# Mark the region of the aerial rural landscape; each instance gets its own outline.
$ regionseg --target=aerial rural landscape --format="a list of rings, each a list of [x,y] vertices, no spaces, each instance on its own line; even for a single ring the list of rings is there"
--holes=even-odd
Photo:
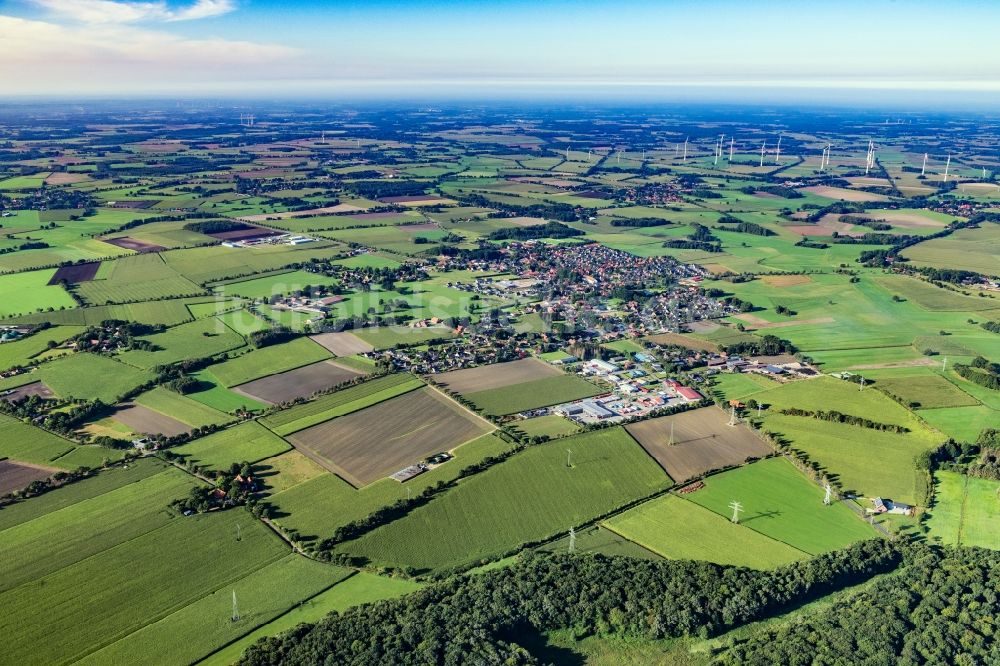
[[[3,664],[855,664],[1000,664],[1000,177],[1000,120],[985,111],[773,106],[749,103],[270,101],[178,99],[18,100],[0,104],[0,603]]]

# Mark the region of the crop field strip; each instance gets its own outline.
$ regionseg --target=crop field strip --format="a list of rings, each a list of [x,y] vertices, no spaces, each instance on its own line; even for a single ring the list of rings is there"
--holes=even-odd
[[[297,338],[292,341],[255,350],[251,353],[236,357],[211,367],[210,371],[226,388],[249,382],[262,377],[290,370],[330,358],[331,354],[325,349],[306,338]]]
[[[605,391],[594,384],[578,376],[562,373],[562,374],[488,390],[470,393],[463,396],[474,404],[486,414],[499,415],[511,414],[599,395]]]
[[[231,387],[231,390],[259,401],[273,404],[290,401],[296,398],[307,398],[318,391],[329,389],[342,383],[362,376],[362,373],[331,360],[326,360]]]
[[[774,453],[773,448],[744,426],[728,426],[728,417],[721,409],[707,407],[643,421],[626,426],[626,430],[664,469],[670,477],[679,483],[712,470],[743,463],[749,458],[759,458]],[[674,438],[671,445],[671,431]]]
[[[457,487],[403,518],[343,545],[340,549],[354,556],[366,557],[376,565],[412,566],[421,571],[445,568],[501,555],[525,542],[543,539],[568,530],[568,526],[583,524],[618,507],[669,487],[672,483],[659,466],[620,428],[610,428],[532,447],[497,466],[462,481]],[[573,451],[572,467],[566,467],[566,447]]]
[[[514,385],[563,374],[560,370],[553,366],[533,358],[527,358],[521,360],[443,373],[435,378],[436,382],[449,390],[464,395]]]
[[[262,424],[281,436],[286,436],[298,431],[376,404],[388,399],[425,386],[424,382],[413,376],[405,373],[394,373],[366,381],[356,386],[348,387],[332,393],[319,396],[309,402],[276,412],[260,419]]]
[[[298,431],[289,437],[289,441],[307,456],[357,487],[361,487],[417,462],[432,454],[447,451],[489,432],[493,426],[430,387],[424,387],[335,419]]]

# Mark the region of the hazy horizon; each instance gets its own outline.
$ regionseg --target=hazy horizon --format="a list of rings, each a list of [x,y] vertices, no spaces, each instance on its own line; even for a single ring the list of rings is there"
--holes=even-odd
[[[983,1],[958,0],[943,14],[938,3],[892,1],[799,3],[778,0],[742,4],[731,0],[614,3],[603,0],[572,2],[381,0],[373,2],[287,2],[279,0],[184,0],[180,2],[108,0],[0,0],[0,78],[4,97],[172,97],[348,99],[630,99],[651,101],[926,106],[943,107],[965,105],[1000,108],[1000,52],[984,48],[1000,18],[1000,6]]]

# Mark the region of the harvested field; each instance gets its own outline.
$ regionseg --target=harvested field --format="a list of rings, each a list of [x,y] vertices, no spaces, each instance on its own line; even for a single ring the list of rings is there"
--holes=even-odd
[[[691,322],[687,324],[687,328],[693,333],[700,333],[702,334],[715,332],[722,326],[716,322],[708,321],[697,321],[695,322]]]
[[[438,375],[435,380],[452,391],[463,394],[495,389],[562,374],[559,369],[533,358],[529,358],[516,361],[454,371]]]
[[[113,414],[112,418],[135,432],[144,434],[173,436],[189,432],[192,428],[181,421],[138,404],[132,403],[126,403]]]
[[[121,238],[104,239],[104,242],[124,249],[133,250],[140,253],[146,253],[157,252],[167,249],[163,246],[149,243],[136,239],[128,237],[119,237]]]
[[[773,287],[789,287],[812,283],[812,279],[806,275],[767,275],[769,276],[762,276],[763,283]]]
[[[831,199],[839,199],[842,201],[888,201],[889,198],[880,194],[873,194],[870,192],[862,192],[858,190],[852,190],[842,187],[831,187],[827,185],[812,185],[814,186],[800,188],[800,191]]]
[[[743,313],[734,316],[737,318],[751,325],[756,329],[783,328],[787,327],[834,323],[835,319],[831,317],[822,317],[810,319],[791,319],[787,321],[775,322],[771,322],[751,314]]]
[[[909,213],[898,211],[884,210],[875,210],[873,211],[867,211],[863,214],[874,219],[884,221],[894,226],[904,228],[943,228],[946,223],[918,213]]]
[[[433,195],[410,195],[408,196],[394,196],[381,198],[380,201],[386,203],[391,203],[415,206],[428,205],[433,205],[451,203],[454,201]]]
[[[260,227],[253,226],[248,228],[229,231],[206,234],[207,235],[220,240],[244,240],[268,237],[279,235],[280,232]]]
[[[807,193],[811,193],[819,196],[846,201],[857,202],[884,201],[888,200],[887,196],[843,188],[828,186],[810,186],[801,188],[800,191]]]
[[[546,219],[535,217],[514,217],[512,218],[504,218],[503,221],[519,227],[524,227],[542,225],[546,224]]]
[[[2,394],[0,398],[9,402],[16,402],[30,396],[38,396],[42,398],[50,398],[55,395],[42,381],[37,381],[16,388]]]
[[[698,350],[715,352],[719,350],[719,346],[711,342],[701,340],[677,333],[665,333],[647,337],[646,339],[660,345],[675,345]]]
[[[433,389],[424,388],[296,433],[288,438],[295,447],[321,465],[340,476],[357,488],[387,476],[432,454],[452,449],[491,430],[492,426]]]
[[[5,459],[0,461],[0,497],[14,491],[23,489],[33,481],[45,479],[58,470],[51,468],[28,464]]]
[[[316,363],[266,377],[233,387],[231,390],[257,400],[273,404],[289,401],[300,397],[305,398],[320,390],[328,389],[341,383],[362,375],[362,373],[332,361],[321,361]]]
[[[82,173],[66,172],[54,172],[45,178],[45,185],[67,185],[86,181],[90,180],[90,176]]]
[[[65,280],[68,283],[75,283],[93,280],[100,267],[100,262],[90,262],[92,263],[78,264],[58,268],[49,281],[47,285],[55,285]]]
[[[337,356],[346,356],[373,351],[375,347],[349,332],[340,332],[338,333],[326,333],[309,336],[312,340]]]
[[[278,220],[294,218],[347,213],[364,210],[363,208],[347,204],[337,204],[339,205],[296,211],[289,211],[277,213],[257,214],[240,217],[236,219],[247,222],[263,222],[269,220]],[[397,214],[391,213],[382,215],[393,216]]]
[[[421,223],[419,224],[413,224],[399,225],[397,228],[402,231],[410,233],[416,233],[428,231],[440,231],[440,226],[435,223]]]
[[[713,407],[707,407],[669,416],[665,416],[628,425],[626,429],[675,481],[681,482],[711,470],[743,463],[748,458],[757,458],[772,453],[772,449],[745,426],[729,426],[727,416],[724,411]],[[675,443],[670,446],[671,424]]]

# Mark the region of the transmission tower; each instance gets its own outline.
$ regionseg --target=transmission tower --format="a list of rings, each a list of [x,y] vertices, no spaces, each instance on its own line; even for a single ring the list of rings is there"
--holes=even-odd
[[[737,501],[732,501],[728,506],[733,510],[733,514],[731,520],[732,523],[739,523],[739,514],[742,510],[742,504]]]
[[[830,483],[826,483],[824,489],[825,487],[824,505],[830,505],[832,500],[832,487]]]
[[[236,526],[236,541],[241,543],[242,539],[241,526],[237,523]]]
[[[865,379],[862,375],[860,382],[860,386],[859,391],[863,391],[865,386]]]
[[[239,622],[240,618],[239,610],[235,590],[233,590],[232,595],[232,612],[231,621],[234,623]]]
[[[572,526],[569,530],[569,537],[568,552],[571,554],[575,552],[576,542],[576,537],[575,530]]]
[[[672,421],[670,424],[670,435],[668,445],[671,446],[675,445],[674,430],[674,424]]]
[[[739,423],[739,419],[736,415],[735,406],[732,406],[730,410],[730,417],[729,421],[727,425],[731,426],[735,426]]]
[[[567,453],[566,467],[568,468],[572,468],[571,455],[572,454],[571,449],[566,449]]]
[[[942,372],[946,371],[947,363],[947,357],[944,357],[942,361]]]

